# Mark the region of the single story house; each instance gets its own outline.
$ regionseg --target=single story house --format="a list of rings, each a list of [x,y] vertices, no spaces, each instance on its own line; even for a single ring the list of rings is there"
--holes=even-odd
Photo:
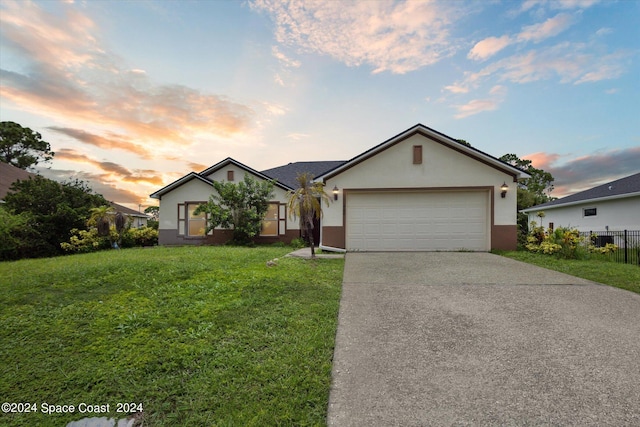
[[[147,222],[150,216],[130,208],[117,204],[113,202],[109,202],[110,206],[114,209],[115,212],[121,212],[127,219],[129,221],[132,228],[139,228],[147,226]]]
[[[220,230],[204,235],[206,216],[192,214],[198,205],[207,201],[214,190],[211,181],[241,181],[246,173],[256,179],[276,181],[273,198],[257,242],[288,242],[300,236],[299,222],[289,217],[286,208],[287,192],[296,188],[295,177],[298,172],[310,172],[334,197],[329,207],[323,206],[323,216],[317,228],[319,246],[325,250],[352,251],[402,251],[515,249],[517,233],[516,216],[516,184],[518,179],[530,177],[526,173],[492,156],[423,125],[418,124],[347,161],[319,162],[298,162],[262,171],[257,171],[231,158],[227,158],[199,173],[192,172],[150,195],[160,201],[159,243],[163,245],[174,244],[216,244],[226,242],[231,236],[230,230]]]
[[[635,230],[640,230],[640,172],[632,175],[558,199],[522,210],[529,218],[529,224],[533,221],[546,228],[568,227],[577,229],[582,232],[593,232]],[[537,216],[539,212],[544,212],[541,225],[541,218]]]

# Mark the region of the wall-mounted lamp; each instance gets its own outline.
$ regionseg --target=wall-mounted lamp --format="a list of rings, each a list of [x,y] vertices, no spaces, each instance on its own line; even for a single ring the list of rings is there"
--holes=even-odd
[[[501,197],[504,198],[506,197],[506,195],[508,188],[508,184],[507,186],[506,182],[503,182],[502,186],[500,187],[501,191]]]
[[[338,201],[338,196],[339,190],[337,186],[338,185],[334,186],[333,190],[332,190],[333,192],[334,200]]]

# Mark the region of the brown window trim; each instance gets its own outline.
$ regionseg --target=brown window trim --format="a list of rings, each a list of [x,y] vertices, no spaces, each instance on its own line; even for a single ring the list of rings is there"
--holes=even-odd
[[[279,235],[280,219],[280,203],[276,201],[272,201],[267,203],[270,205],[275,205],[277,208],[277,217],[278,218],[266,220],[268,219],[263,219],[263,221],[270,221],[275,222],[276,226],[276,233],[274,234],[262,234],[262,232],[260,232],[259,236],[270,237],[274,237]]]
[[[178,204],[178,235],[186,239],[206,239],[208,234],[202,235],[189,235],[189,205],[198,205],[207,203],[202,201],[186,201],[186,202]],[[180,234],[180,225],[181,221],[184,225],[183,226],[184,233]],[[208,214],[205,214],[205,227],[208,219]]]
[[[234,171],[232,170],[228,170],[227,173],[227,181],[232,182],[230,181],[234,181]]]

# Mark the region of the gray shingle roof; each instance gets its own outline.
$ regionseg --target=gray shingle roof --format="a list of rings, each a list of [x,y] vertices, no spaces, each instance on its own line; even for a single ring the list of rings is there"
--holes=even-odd
[[[549,202],[523,210],[525,212],[533,210],[538,210],[542,208],[557,207],[567,204],[581,203],[580,202],[617,196],[624,197],[625,194],[640,193],[640,172],[608,183]]]
[[[270,177],[293,189],[298,187],[296,180],[297,174],[306,172],[316,177],[327,171],[339,166],[345,163],[345,161],[308,161],[306,162],[297,162],[261,171],[261,173]]]

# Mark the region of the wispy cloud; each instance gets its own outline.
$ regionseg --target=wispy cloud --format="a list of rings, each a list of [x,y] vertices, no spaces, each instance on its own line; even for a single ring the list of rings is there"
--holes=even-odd
[[[74,139],[106,150],[119,149],[127,151],[138,155],[143,158],[148,159],[152,157],[150,151],[139,145],[130,138],[124,135],[120,135],[112,132],[106,132],[104,137],[79,129],[61,127],[53,126],[46,128],[65,135]]]
[[[629,52],[620,50],[607,54],[598,54],[591,44],[564,42],[552,46],[531,50],[527,52],[510,56],[494,62],[477,72],[468,72],[462,81],[456,83],[452,86],[465,88],[478,86],[483,82],[493,78],[499,81],[509,81],[515,83],[526,83],[554,78],[559,78],[561,83],[569,83],[578,84],[616,78],[620,76],[625,70],[624,60],[630,56]]]
[[[474,60],[485,60],[499,52],[508,46],[517,43],[524,43],[531,42],[538,43],[544,40],[559,34],[570,26],[574,22],[574,18],[568,13],[561,13],[543,22],[524,27],[521,32],[513,36],[505,35],[498,37],[489,37],[477,42],[467,55],[468,58]]]
[[[496,110],[500,104],[504,101],[507,92],[507,88],[500,85],[495,85],[489,92],[489,97],[482,99],[474,99],[465,104],[455,106],[458,112],[454,117],[460,119],[483,112]]]
[[[521,41],[528,41],[539,42],[543,40],[557,35],[569,27],[573,22],[572,16],[566,13],[561,13],[543,22],[525,27],[517,36],[517,39]]]
[[[420,2],[396,2],[389,0],[370,2],[283,2],[275,0],[254,0],[251,5],[254,10],[264,11],[271,15],[276,25],[275,32],[278,42],[302,51],[327,55],[350,66],[360,66],[366,64],[373,67],[373,73],[388,71],[397,74],[403,74],[434,63],[452,54],[455,50],[448,31],[454,14],[452,3]]]
[[[121,181],[133,183],[143,183],[155,185],[162,185],[163,181],[163,177],[152,170],[142,170],[138,169],[133,171],[113,162],[105,161],[99,161],[91,157],[72,149],[67,149],[63,148],[56,152],[56,159],[59,160],[75,162],[93,166],[104,172],[100,177],[103,181],[110,182],[117,182]]]
[[[145,206],[152,204],[156,205],[157,201],[151,203],[147,197],[142,197],[128,190],[116,187],[112,184],[107,183],[102,180],[102,174],[97,174],[88,172],[72,170],[36,168],[39,174],[47,178],[59,181],[66,181],[70,179],[74,180],[77,179],[87,183],[94,193],[101,194],[106,200],[122,204],[136,205],[141,204]]]
[[[186,86],[155,84],[144,70],[130,68],[100,43],[97,25],[73,5],[65,5],[63,16],[52,15],[32,2],[4,1],[0,16],[2,47],[20,57],[25,66],[18,70],[0,69],[0,94],[4,100],[24,110],[38,112],[65,123],[72,117],[75,124],[84,123],[108,129],[117,128],[127,133],[130,139],[141,143],[153,141],[156,145],[191,144],[194,134],[204,134],[225,137],[244,131],[252,126],[253,110],[248,106],[234,102],[220,95],[207,94]],[[83,135],[84,143],[90,140],[97,144],[99,140]],[[120,139],[118,148],[125,149],[126,140]],[[108,139],[110,135],[95,135]]]

